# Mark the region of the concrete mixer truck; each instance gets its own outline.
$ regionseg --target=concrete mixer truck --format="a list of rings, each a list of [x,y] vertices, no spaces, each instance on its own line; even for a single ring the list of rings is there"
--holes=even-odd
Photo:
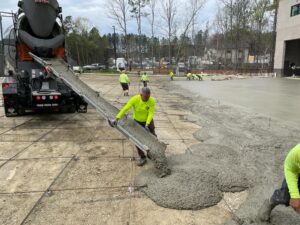
[[[83,113],[87,112],[87,103],[59,78],[52,76],[49,72],[47,66],[42,66],[34,61],[29,52],[43,58],[63,58],[67,64],[69,59],[66,54],[62,12],[61,8],[56,0],[24,0],[18,2],[19,11],[15,14],[12,14],[13,22],[13,28],[7,38],[3,37],[3,29],[1,29],[1,34],[2,38],[1,45],[1,55],[0,60],[6,61],[0,63],[1,76],[5,76],[2,84],[3,102],[6,117],[9,117],[22,115],[28,112],[32,112],[39,113],[44,111],[68,113],[74,113],[76,112]],[[3,68],[8,61],[12,64],[11,69],[5,71]]]

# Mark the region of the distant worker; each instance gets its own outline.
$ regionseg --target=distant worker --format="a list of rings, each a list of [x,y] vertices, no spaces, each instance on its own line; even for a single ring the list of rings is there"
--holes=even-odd
[[[125,70],[122,70],[120,75],[119,77],[119,81],[122,87],[124,94],[124,96],[129,96],[129,86],[130,82],[128,76],[125,72]]]
[[[173,71],[170,71],[169,75],[172,82],[174,79],[174,75]]]
[[[291,150],[288,155],[285,161],[284,166],[284,170],[285,178],[280,189],[276,190],[271,198],[265,201],[263,205],[260,210],[257,218],[258,222],[269,222],[270,220],[271,213],[274,208],[279,205],[291,206],[296,212],[300,214],[300,174],[300,144],[299,144]]]
[[[293,75],[292,73],[292,77],[295,77],[296,75],[296,64],[295,63],[291,63],[291,67]]]
[[[203,77],[202,74],[198,74],[196,75],[199,80],[199,81],[203,81]]]
[[[186,76],[187,76],[187,80],[191,80],[192,78],[192,73],[190,72],[188,72]]]
[[[141,82],[142,82],[144,87],[147,87],[150,80],[149,81],[149,77],[147,73],[145,72],[144,72],[141,77]]]
[[[192,78],[193,80],[197,80],[198,78],[199,77],[195,74],[192,74]]]
[[[155,129],[155,127],[153,117],[155,110],[155,104],[156,106],[155,100],[151,95],[151,90],[147,87],[142,88],[142,89],[140,94],[135,96],[130,99],[120,112],[116,115],[116,119],[113,121],[109,121],[112,126],[117,126],[119,120],[123,117],[126,112],[133,108],[133,118],[137,123],[143,127],[148,131],[154,135],[156,136]],[[137,164],[140,167],[146,164],[147,160],[146,161],[146,156],[142,150],[137,147],[136,147],[140,158]]]

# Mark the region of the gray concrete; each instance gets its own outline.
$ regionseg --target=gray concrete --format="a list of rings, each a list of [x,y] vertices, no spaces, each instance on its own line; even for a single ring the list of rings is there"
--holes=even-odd
[[[300,123],[300,114],[299,116],[300,108],[300,96],[299,92],[300,88],[300,80],[252,78],[254,79],[235,80],[216,82],[204,81],[206,82],[190,82],[186,81],[180,82],[176,82],[176,84],[185,89],[191,91],[196,95],[199,95],[216,100],[218,102],[238,106],[250,111],[261,114],[267,117],[269,117],[287,122],[295,126]]]

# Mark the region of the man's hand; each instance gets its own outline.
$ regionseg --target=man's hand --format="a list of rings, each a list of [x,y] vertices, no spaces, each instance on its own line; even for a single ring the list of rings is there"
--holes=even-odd
[[[291,199],[290,201],[290,205],[294,210],[300,214],[300,199]]]
[[[146,131],[150,132],[150,130],[148,125],[145,126]]]
[[[112,127],[116,127],[118,125],[119,119],[115,119],[113,120],[108,120],[109,125]]]

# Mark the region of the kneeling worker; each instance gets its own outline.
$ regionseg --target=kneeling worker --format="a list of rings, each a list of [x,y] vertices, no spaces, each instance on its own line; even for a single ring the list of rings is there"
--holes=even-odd
[[[153,118],[156,103],[155,102],[155,98],[151,97],[151,92],[149,88],[147,87],[142,88],[142,89],[140,94],[135,96],[130,99],[120,112],[116,115],[116,119],[113,121],[111,121],[111,125],[115,126],[117,125],[119,120],[123,117],[126,112],[133,108],[133,119],[139,124],[152,134],[156,136],[154,123]],[[138,166],[142,166],[146,164],[147,160],[146,161],[146,156],[142,150],[137,147],[137,150],[140,157],[140,159],[137,164]]]
[[[291,206],[296,212],[300,214],[300,143],[296,147],[291,150],[287,157],[285,161],[284,168],[285,179],[282,184],[282,187],[274,192],[273,196],[269,199],[265,201],[259,212],[257,220],[260,222],[269,222],[271,213],[274,208],[279,205]]]

